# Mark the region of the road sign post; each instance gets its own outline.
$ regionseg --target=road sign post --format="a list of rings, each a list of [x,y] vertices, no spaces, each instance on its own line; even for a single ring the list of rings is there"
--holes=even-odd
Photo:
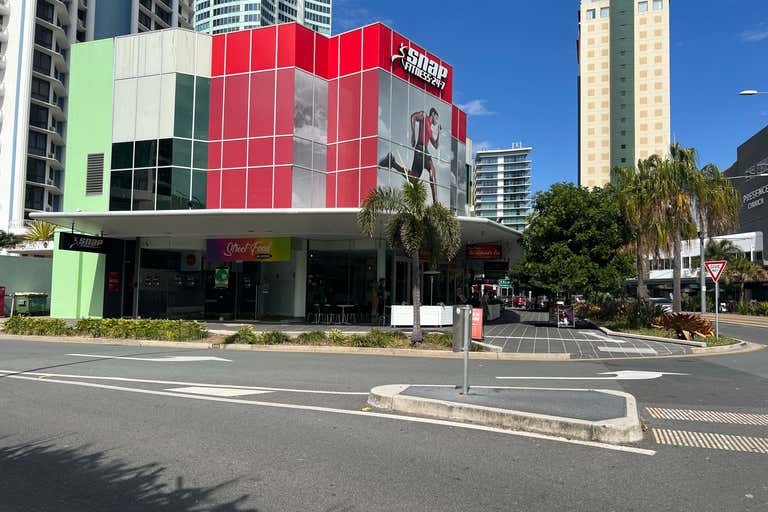
[[[720,311],[719,296],[719,279],[721,276],[723,271],[727,264],[727,261],[721,260],[719,261],[713,261],[705,262],[705,266],[710,276],[715,283],[715,329],[716,339],[719,339],[719,315]]]

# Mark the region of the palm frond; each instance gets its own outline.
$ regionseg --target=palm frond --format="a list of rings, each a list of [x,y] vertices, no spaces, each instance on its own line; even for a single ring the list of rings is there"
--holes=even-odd
[[[361,209],[357,215],[357,221],[360,228],[364,235],[373,238],[376,230],[378,216],[381,214],[394,214],[403,210],[403,196],[400,190],[390,187],[380,187],[370,191],[364,200]]]

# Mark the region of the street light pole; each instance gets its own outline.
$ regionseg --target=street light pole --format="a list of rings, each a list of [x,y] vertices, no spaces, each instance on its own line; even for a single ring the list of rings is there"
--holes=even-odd
[[[705,252],[704,243],[704,232],[699,230],[700,250],[700,308],[702,314],[706,313],[706,286],[705,265],[704,250]]]

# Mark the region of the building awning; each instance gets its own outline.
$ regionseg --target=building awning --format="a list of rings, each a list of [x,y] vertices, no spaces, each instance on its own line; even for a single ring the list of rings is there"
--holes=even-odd
[[[318,239],[362,238],[356,219],[359,208],[311,208],[305,209],[292,208],[288,209],[227,209],[142,211],[120,212],[49,212],[32,213],[32,217],[78,232],[108,237],[128,239],[154,237],[188,238],[269,237],[289,237]],[[462,229],[462,239],[465,244],[497,242],[516,244],[520,237],[519,232],[486,218],[474,217],[459,217]]]

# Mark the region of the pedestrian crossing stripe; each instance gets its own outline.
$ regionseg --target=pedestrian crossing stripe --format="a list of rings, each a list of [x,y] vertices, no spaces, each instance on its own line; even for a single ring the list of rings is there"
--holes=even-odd
[[[656,444],[734,451],[764,454],[768,454],[768,438],[754,437],[712,433],[675,430],[653,428],[652,430]]]
[[[647,407],[646,410],[653,418],[658,419],[685,421],[747,425],[762,426],[768,426],[768,414],[762,414],[742,413],[715,411],[698,410],[657,408]]]

